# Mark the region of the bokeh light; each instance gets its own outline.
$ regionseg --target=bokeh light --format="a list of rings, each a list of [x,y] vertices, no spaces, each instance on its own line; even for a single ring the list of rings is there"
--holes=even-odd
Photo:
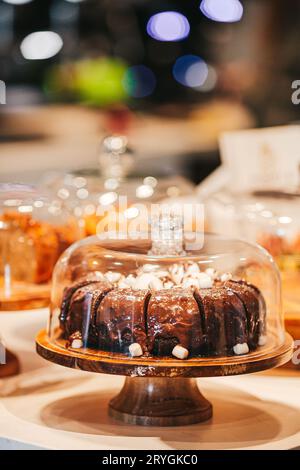
[[[144,199],[149,198],[153,195],[154,191],[153,187],[152,186],[143,184],[143,185],[138,186],[136,189],[136,196],[139,198]]]
[[[199,57],[195,55],[186,55],[178,58],[175,63],[173,69],[173,75],[176,81],[185,86],[195,88],[201,87],[205,82],[208,76],[208,67],[205,61]]]
[[[190,26],[188,21],[186,17],[180,13],[173,11],[168,11],[155,14],[149,20],[147,26],[147,33],[153,38],[160,41],[177,41],[181,40],[185,38],[189,35],[190,30]]]
[[[128,66],[122,59],[111,57],[99,57],[101,58],[84,59],[70,63],[64,61],[60,64],[56,64],[48,70],[46,77],[46,89],[49,94],[55,97],[64,99],[68,95],[73,99],[75,98],[80,102],[94,106],[110,106],[115,103],[119,104],[127,99],[128,95],[125,91],[123,84],[123,78]]]
[[[8,3],[14,5],[20,5],[28,3],[29,3],[33,0],[2,0],[6,3]]]
[[[135,98],[142,98],[148,96],[152,94],[156,86],[156,78],[152,70],[147,67],[143,65],[137,65],[128,68],[124,76],[123,83],[124,88],[127,94]]]
[[[99,203],[104,206],[111,205],[109,204],[113,204],[117,201],[118,197],[118,194],[115,192],[109,192],[102,194],[99,198]]]
[[[25,37],[20,46],[21,52],[24,58],[30,60],[41,60],[48,59],[54,56],[62,49],[63,45],[63,41],[61,37],[56,33],[51,31],[41,31],[32,33]]]
[[[200,5],[200,9],[205,16],[210,19],[215,21],[222,22],[237,22],[242,18],[243,14],[243,6],[239,0],[202,0]]]
[[[201,92],[208,92],[213,90],[216,86],[218,78],[216,70],[214,67],[208,64],[207,66],[208,68],[208,72],[207,77],[203,84],[201,86],[197,87],[197,90]]]

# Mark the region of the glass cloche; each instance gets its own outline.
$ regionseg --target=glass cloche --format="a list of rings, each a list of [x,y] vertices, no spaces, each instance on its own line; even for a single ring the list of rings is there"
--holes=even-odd
[[[236,236],[259,244],[266,248],[275,259],[280,269],[282,277],[284,312],[288,318],[300,320],[300,297],[299,293],[300,273],[300,193],[283,191],[257,191],[249,193],[234,195],[228,191],[224,190],[215,194],[207,203],[208,207],[209,225],[212,230],[231,236]]]
[[[143,360],[160,358],[187,361],[224,358],[229,363],[251,358],[255,361],[283,344],[285,340],[281,303],[281,289],[279,272],[271,256],[262,248],[257,245],[212,234],[183,234],[182,226],[175,216],[171,220],[159,216],[152,220],[151,234],[140,234],[134,239],[119,237],[114,239],[96,236],[89,237],[74,244],[62,255],[55,268],[53,278],[51,309],[48,336],[54,346],[71,353],[95,356],[134,358]]]
[[[56,262],[65,249],[82,236],[77,220],[68,213],[58,201],[53,201],[33,187],[21,184],[0,184],[0,191],[0,310],[14,310],[35,308],[48,305],[50,297],[50,283],[53,269]]]
[[[49,175],[42,183],[48,186],[62,202],[76,217],[84,228],[86,236],[104,232],[117,216],[120,225],[137,218],[141,219],[142,215],[139,205],[146,206],[163,201],[192,195],[194,187],[190,182],[180,176],[152,175],[142,174],[135,171],[136,161],[135,153],[130,149],[126,136],[112,135],[106,137],[101,144],[97,165],[90,169],[81,169],[62,175]],[[146,217],[142,220],[143,230],[147,229],[148,221]]]

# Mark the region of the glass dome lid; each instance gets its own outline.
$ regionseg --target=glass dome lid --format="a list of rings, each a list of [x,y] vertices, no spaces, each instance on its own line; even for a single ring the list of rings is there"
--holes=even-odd
[[[280,277],[276,266],[270,255],[257,245],[212,234],[194,234],[194,239],[188,234],[183,234],[176,221],[166,233],[163,222],[159,220],[152,224],[151,234],[143,234],[137,239],[115,239],[93,236],[82,240],[71,246],[61,257],[56,266],[53,278],[50,321],[48,335],[52,343],[66,351],[97,356],[144,359],[178,359],[184,361],[206,360],[210,358],[222,358],[227,361],[241,360],[246,357],[255,359],[284,344],[285,334],[282,318]]]
[[[50,283],[53,269],[57,260],[63,251],[81,236],[81,231],[77,222],[58,202],[53,200],[33,186],[21,184],[10,184],[2,183],[0,189],[0,310],[15,310],[40,307],[49,304],[50,294]]]

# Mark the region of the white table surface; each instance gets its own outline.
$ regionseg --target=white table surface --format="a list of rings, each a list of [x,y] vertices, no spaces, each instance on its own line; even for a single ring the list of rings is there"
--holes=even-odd
[[[120,388],[124,379],[118,376],[101,375],[64,368],[46,362],[35,354],[34,337],[37,331],[45,326],[47,318],[47,309],[28,312],[0,314],[0,330],[7,346],[19,356],[23,372],[17,378],[0,380],[0,449],[102,449],[106,450],[125,449],[153,449],[157,450],[188,449],[288,449],[300,447],[300,370],[295,372],[286,370],[235,377],[200,379],[201,389],[214,405],[214,416],[211,421],[190,426],[167,428],[132,426],[115,421],[107,415],[107,402]]]

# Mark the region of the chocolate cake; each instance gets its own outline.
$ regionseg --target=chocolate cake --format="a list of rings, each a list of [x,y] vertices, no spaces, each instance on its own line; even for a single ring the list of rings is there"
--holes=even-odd
[[[93,346],[98,346],[98,330],[95,323],[97,309],[105,295],[112,289],[112,286],[106,282],[93,282],[93,283],[77,288],[71,297],[67,314],[66,314],[64,326],[66,335],[69,336],[79,331],[82,336],[83,342],[88,343]]]
[[[147,337],[146,331],[145,316],[150,295],[150,291],[146,290],[120,289],[115,289],[108,293],[100,304],[97,310],[95,322],[96,328],[99,333],[98,344],[99,349],[107,351],[128,353],[129,347],[132,343],[138,343],[141,347],[143,352],[147,351],[146,339]]]
[[[147,276],[139,271],[136,278],[132,273],[126,278],[108,273],[101,275],[103,280],[99,281],[99,276],[90,276],[65,289],[62,302],[60,317],[60,324],[63,336],[69,343],[70,347],[77,348],[84,346],[114,353],[119,353],[134,356],[149,355],[161,357],[172,355],[179,358],[233,355],[246,354],[266,342],[266,307],[264,299],[258,288],[242,280],[232,280],[228,273],[217,277],[211,268],[204,273],[189,265],[178,280],[178,266],[169,268],[170,278],[166,271],[150,272],[147,264]],[[177,285],[171,278],[176,271]],[[113,283],[112,278],[120,279]],[[126,287],[128,281],[132,287]]]
[[[194,297],[192,289],[177,288],[167,289],[157,291],[152,294],[149,303],[146,316],[148,336],[148,348],[150,353],[157,356],[166,356],[171,355],[174,347],[178,344],[189,350],[190,355],[200,355],[204,350],[205,340],[202,328],[198,305]]]

